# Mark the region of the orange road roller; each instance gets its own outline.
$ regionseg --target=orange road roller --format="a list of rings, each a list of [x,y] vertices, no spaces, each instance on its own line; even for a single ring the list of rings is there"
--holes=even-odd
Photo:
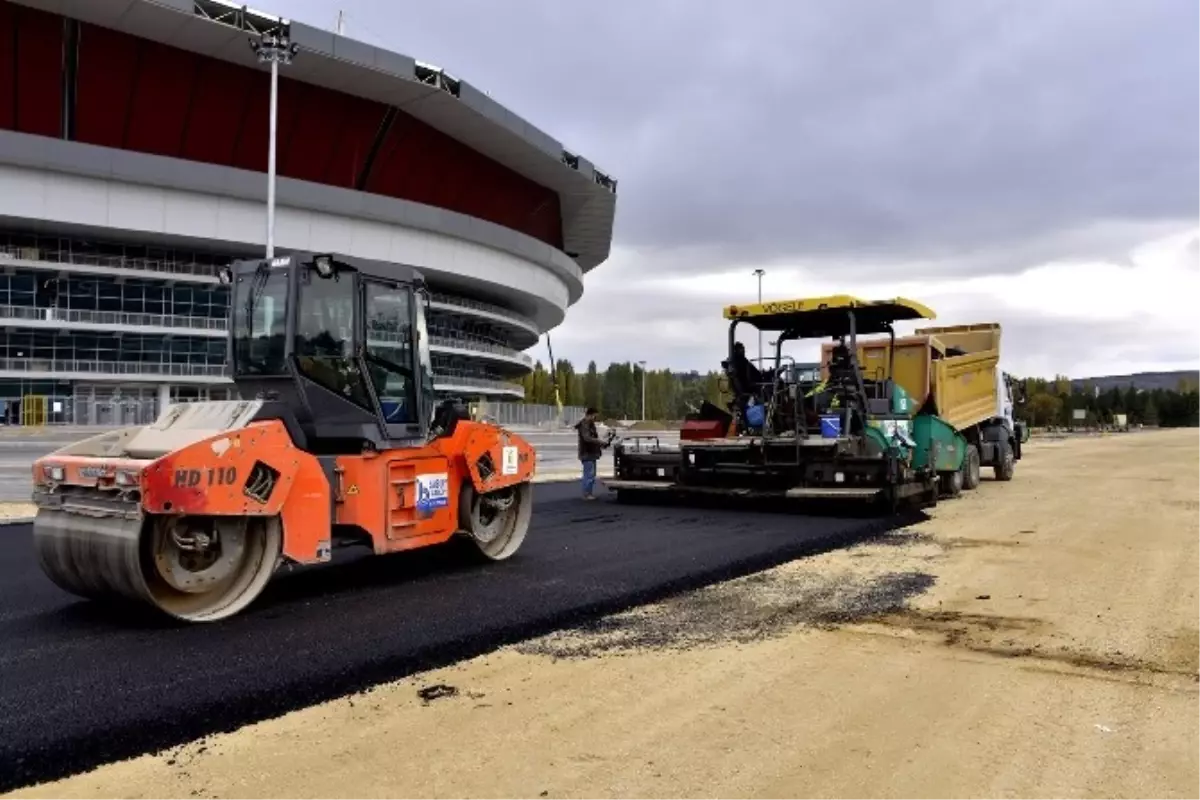
[[[186,622],[216,621],[241,611],[257,597],[280,565],[327,562],[335,547],[358,544],[383,554],[464,540],[484,559],[505,560],[519,550],[530,526],[535,453],[529,442],[499,426],[472,421],[461,401],[435,399],[426,317],[429,295],[422,276],[412,268],[329,254],[308,253],[237,262],[221,271],[221,281],[231,284],[230,371],[241,400],[172,404],[150,425],[112,430],[59,449],[34,463],[34,541],[41,569],[64,590],[92,599],[125,598],[143,602]]]

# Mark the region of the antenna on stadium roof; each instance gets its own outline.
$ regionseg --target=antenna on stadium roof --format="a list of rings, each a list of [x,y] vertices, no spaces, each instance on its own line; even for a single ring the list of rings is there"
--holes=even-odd
[[[336,25],[336,34],[343,37],[345,33],[345,20],[344,10],[339,10]]]

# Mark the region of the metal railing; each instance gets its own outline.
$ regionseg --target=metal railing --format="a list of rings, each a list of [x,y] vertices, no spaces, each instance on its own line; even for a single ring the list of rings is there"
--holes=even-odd
[[[64,426],[115,427],[150,424],[157,419],[160,410],[157,398],[112,398],[102,399],[65,395],[50,395],[31,397],[0,397],[0,425],[36,427],[49,426]]]
[[[78,323],[123,327],[153,327],[210,331],[225,333],[229,329],[226,318],[149,314],[142,313],[99,311],[33,306],[0,305],[0,318],[71,324]]]
[[[94,398],[85,396],[51,395],[28,398],[0,395],[0,425],[53,426],[97,426],[101,427],[149,424],[156,420],[161,410],[158,398],[138,397],[122,397]],[[505,426],[547,427],[561,423],[567,426],[573,425],[583,416],[584,408],[568,406],[563,408],[561,416],[556,406],[527,404],[516,402],[487,400],[477,404],[478,411],[483,416]]]
[[[222,334],[228,331],[228,321],[224,318],[212,318],[66,309],[39,307],[0,305],[0,319],[9,319],[50,322],[63,324],[82,323],[121,327],[155,327],[188,330],[209,331]],[[502,346],[473,335],[448,336],[431,334],[430,343],[433,348],[453,348],[475,352],[496,354],[519,362],[527,367],[533,367],[533,359],[528,355],[512,348]],[[371,331],[370,342],[384,344],[399,343],[399,339],[381,331]]]
[[[80,373],[102,375],[151,375],[157,377],[221,377],[226,375],[227,369],[224,365],[119,361],[49,359],[27,358],[0,358],[0,372],[46,373],[57,376],[69,373]]]
[[[219,266],[180,259],[161,258],[157,259],[108,255],[68,250],[37,247],[25,247],[0,244],[0,261],[10,259],[70,265],[115,268],[175,275],[188,275],[216,281]],[[431,302],[449,306],[486,312],[506,319],[535,331],[537,327],[533,320],[517,312],[495,304],[443,293],[431,293]]]
[[[204,278],[208,281],[215,281],[218,266],[179,259],[156,259],[97,254],[70,250],[0,245],[0,262],[11,259],[79,266],[106,267],[173,275],[187,275]],[[482,311],[502,318],[536,333],[538,329],[533,320],[519,313],[492,303],[441,293],[431,293],[431,301],[445,306]],[[171,327],[189,327],[186,325],[175,325]],[[98,313],[123,313],[119,312],[93,312]]]
[[[509,320],[517,323],[536,332],[537,327],[533,320],[519,313],[491,303],[439,293],[431,293],[430,300],[434,303],[486,312]]]
[[[138,375],[160,377],[193,378],[229,378],[227,365],[158,363],[118,361],[46,359],[28,358],[0,358],[0,372],[41,373],[57,376],[68,374],[118,375]],[[511,393],[523,397],[525,389],[519,384],[497,379],[485,378],[455,370],[439,370],[433,375],[435,384],[462,386]]]
[[[450,337],[430,334],[430,348],[448,348],[496,354],[519,362],[529,368],[533,368],[533,359],[527,354],[508,347],[497,345],[475,336],[466,335]]]
[[[490,391],[510,393],[520,397],[524,397],[524,388],[519,384],[501,380],[479,377],[461,371],[444,369],[435,371],[434,378],[435,386],[439,384],[469,387]]]
[[[533,359],[526,354],[509,347],[495,344],[480,337],[466,334],[459,336],[448,336],[431,333],[429,337],[431,349],[448,348],[478,352],[494,353],[519,362],[530,369],[533,365]],[[405,347],[410,346],[411,341],[407,335],[380,329],[374,329],[367,332],[368,345],[383,346],[395,345]]]
[[[62,250],[6,245],[0,245],[0,263],[7,259],[13,259],[82,266],[107,267],[176,275],[191,275],[216,282],[217,266],[184,260],[139,258]]]
[[[479,412],[499,424],[509,426],[550,427],[560,423],[567,426],[572,426],[582,418],[585,411],[584,407],[564,406],[560,415],[557,407],[553,405],[532,404],[489,400],[479,403]]]

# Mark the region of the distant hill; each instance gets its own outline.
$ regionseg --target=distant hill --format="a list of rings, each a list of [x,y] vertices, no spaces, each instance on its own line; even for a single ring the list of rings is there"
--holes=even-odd
[[[1073,389],[1082,389],[1086,381],[1106,392],[1114,387],[1127,388],[1131,385],[1138,389],[1148,391],[1159,389],[1176,390],[1181,380],[1191,381],[1193,385],[1200,380],[1200,371],[1192,370],[1178,370],[1180,371],[1138,373],[1130,375],[1106,376],[1072,380]]]

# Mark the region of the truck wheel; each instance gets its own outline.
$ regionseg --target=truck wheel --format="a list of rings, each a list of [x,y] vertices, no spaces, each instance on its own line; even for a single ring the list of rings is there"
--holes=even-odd
[[[926,508],[935,508],[938,504],[940,493],[940,481],[936,479],[930,481],[928,490],[924,493],[923,497],[924,501],[923,506]]]
[[[998,461],[994,468],[995,479],[999,481],[1012,481],[1015,469],[1015,461],[1014,452],[1011,443],[1007,440],[999,443],[998,448]]]
[[[981,467],[979,450],[977,446],[973,445],[968,445],[963,470],[963,490],[972,490],[976,489],[981,481]]]
[[[944,472],[939,474],[940,486],[940,495],[947,498],[956,498],[961,494],[964,482],[964,477],[963,470],[960,469],[953,472]]]

